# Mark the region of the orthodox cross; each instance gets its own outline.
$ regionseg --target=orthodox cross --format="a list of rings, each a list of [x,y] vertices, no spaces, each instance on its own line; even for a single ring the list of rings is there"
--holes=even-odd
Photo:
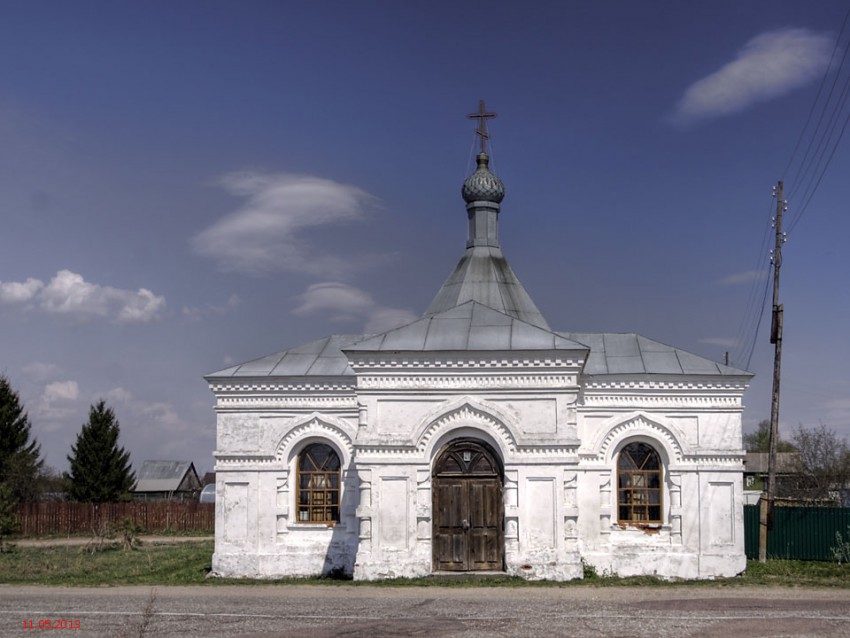
[[[495,118],[498,115],[494,112],[487,112],[486,109],[484,100],[479,100],[479,112],[468,114],[467,119],[478,119],[478,125],[475,132],[480,137],[480,142],[481,152],[484,153],[486,142],[490,137],[488,132],[486,123],[487,119]]]

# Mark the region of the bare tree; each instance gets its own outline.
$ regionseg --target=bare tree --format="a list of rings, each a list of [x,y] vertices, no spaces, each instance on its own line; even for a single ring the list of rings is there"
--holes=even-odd
[[[792,438],[797,451],[794,484],[794,497],[816,500],[827,500],[838,501],[842,491],[850,488],[850,448],[846,439],[838,435],[835,431],[822,424],[811,429],[799,425]]]
[[[766,419],[759,422],[755,431],[743,435],[743,441],[744,447],[747,452],[752,452],[765,453],[769,452],[770,432],[770,421]],[[784,439],[780,436],[777,445],[777,452],[782,453],[787,453],[796,451],[794,444]]]

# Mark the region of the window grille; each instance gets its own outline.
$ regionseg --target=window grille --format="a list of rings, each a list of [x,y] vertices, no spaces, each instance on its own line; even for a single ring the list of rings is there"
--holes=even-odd
[[[298,456],[298,522],[325,524],[331,526],[340,521],[340,463],[339,456],[329,445],[316,443],[307,446]]]
[[[650,446],[644,443],[630,443],[621,451],[618,461],[618,520],[620,525],[639,524],[662,524],[662,467],[659,454]]]

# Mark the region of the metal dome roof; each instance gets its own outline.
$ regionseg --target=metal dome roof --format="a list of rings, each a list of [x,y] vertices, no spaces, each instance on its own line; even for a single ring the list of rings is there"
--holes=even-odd
[[[477,201],[483,201],[499,203],[503,200],[505,193],[504,184],[489,169],[489,158],[486,153],[482,152],[477,155],[477,170],[463,182],[462,193],[463,198],[468,204]]]

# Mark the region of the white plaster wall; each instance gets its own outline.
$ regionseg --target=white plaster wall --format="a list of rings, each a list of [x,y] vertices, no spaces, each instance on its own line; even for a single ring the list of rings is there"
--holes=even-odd
[[[734,458],[740,451],[740,412],[706,411],[691,415],[676,411],[607,412],[599,410],[579,417],[579,431],[583,433],[582,448],[587,452],[578,475],[579,545],[582,558],[599,572],[622,575],[654,575],[664,578],[689,579],[733,576],[744,570],[742,466]],[[664,458],[663,525],[658,529],[621,528],[617,523],[616,450],[631,439],[651,443]],[[605,449],[606,432],[621,432]],[[619,424],[635,420],[645,422],[646,426],[624,427]],[[604,447],[596,450],[591,444],[593,440]]]
[[[357,541],[355,513],[357,488],[356,473],[348,471],[352,464],[352,441],[356,432],[356,414],[339,416],[303,411],[294,413],[282,410],[244,413],[225,412],[218,415],[220,425],[218,439],[216,531],[216,545],[213,560],[213,572],[222,576],[268,578],[287,576],[311,576],[338,573],[351,574],[357,551]],[[302,524],[292,519],[296,510],[297,487],[295,483],[298,452],[311,442],[329,443],[337,450],[343,467],[341,487],[341,522],[334,526]]]
[[[256,572],[256,561],[252,558],[257,554],[256,533],[256,501],[251,497],[256,488],[256,474],[252,472],[228,471],[217,468],[215,522],[215,551],[212,558],[212,572],[217,575],[230,576],[247,575]]]
[[[723,412],[706,413],[700,417],[699,440],[699,448],[706,451],[713,450],[740,451],[742,447],[742,435],[741,412]]]
[[[259,426],[258,415],[254,413],[235,413],[229,412],[217,415],[217,450],[229,452],[254,451],[259,450]]]
[[[372,580],[391,578],[424,576],[431,573],[432,560],[431,549],[431,519],[430,464],[419,458],[419,462],[370,464],[361,466],[360,473],[368,479],[368,494],[363,494],[358,515],[360,519],[360,549],[354,569],[355,579]]]
[[[573,439],[576,435],[575,426],[575,391],[561,389],[546,392],[524,389],[521,393],[506,387],[498,391],[461,393],[456,392],[430,392],[426,400],[421,393],[395,393],[384,395],[371,393],[361,398],[368,419],[358,436],[359,444],[415,445],[422,428],[450,410],[454,406],[460,406],[470,399],[479,409],[492,415],[501,423],[510,429],[513,437],[520,442],[558,442],[565,438]]]
[[[410,380],[401,379],[408,388],[369,389],[356,397],[361,409],[311,412],[306,397],[302,409],[220,410],[217,429],[218,475],[214,571],[227,576],[269,577],[317,575],[339,569],[363,579],[426,575],[431,572],[431,470],[434,457],[446,442],[464,435],[483,439],[501,455],[505,470],[505,551],[507,572],[527,578],[567,579],[581,577],[583,560],[600,571],[623,575],[652,574],[667,578],[701,578],[733,575],[744,569],[741,463],[735,460],[741,449],[740,404],[731,406],[727,395],[681,398],[668,391],[665,397],[639,396],[632,387],[628,398],[611,395],[611,404],[577,405],[575,388],[488,387],[480,378],[467,391],[444,380],[428,381],[432,386],[409,391]],[[652,442],[665,457],[664,523],[659,530],[622,529],[617,525],[615,449],[629,436]],[[299,449],[312,440],[330,440],[339,451],[345,470],[341,522],[332,528],[295,522],[295,459]]]
[[[574,539],[573,522],[577,513],[576,503],[567,503],[567,493],[573,494],[575,486],[572,480],[565,480],[564,465],[510,465],[509,482],[516,482],[517,542],[514,550],[506,553],[506,569],[508,573],[532,580],[544,579],[565,580],[581,577],[582,569],[577,544]],[[506,494],[506,500],[514,501],[514,497]]]

